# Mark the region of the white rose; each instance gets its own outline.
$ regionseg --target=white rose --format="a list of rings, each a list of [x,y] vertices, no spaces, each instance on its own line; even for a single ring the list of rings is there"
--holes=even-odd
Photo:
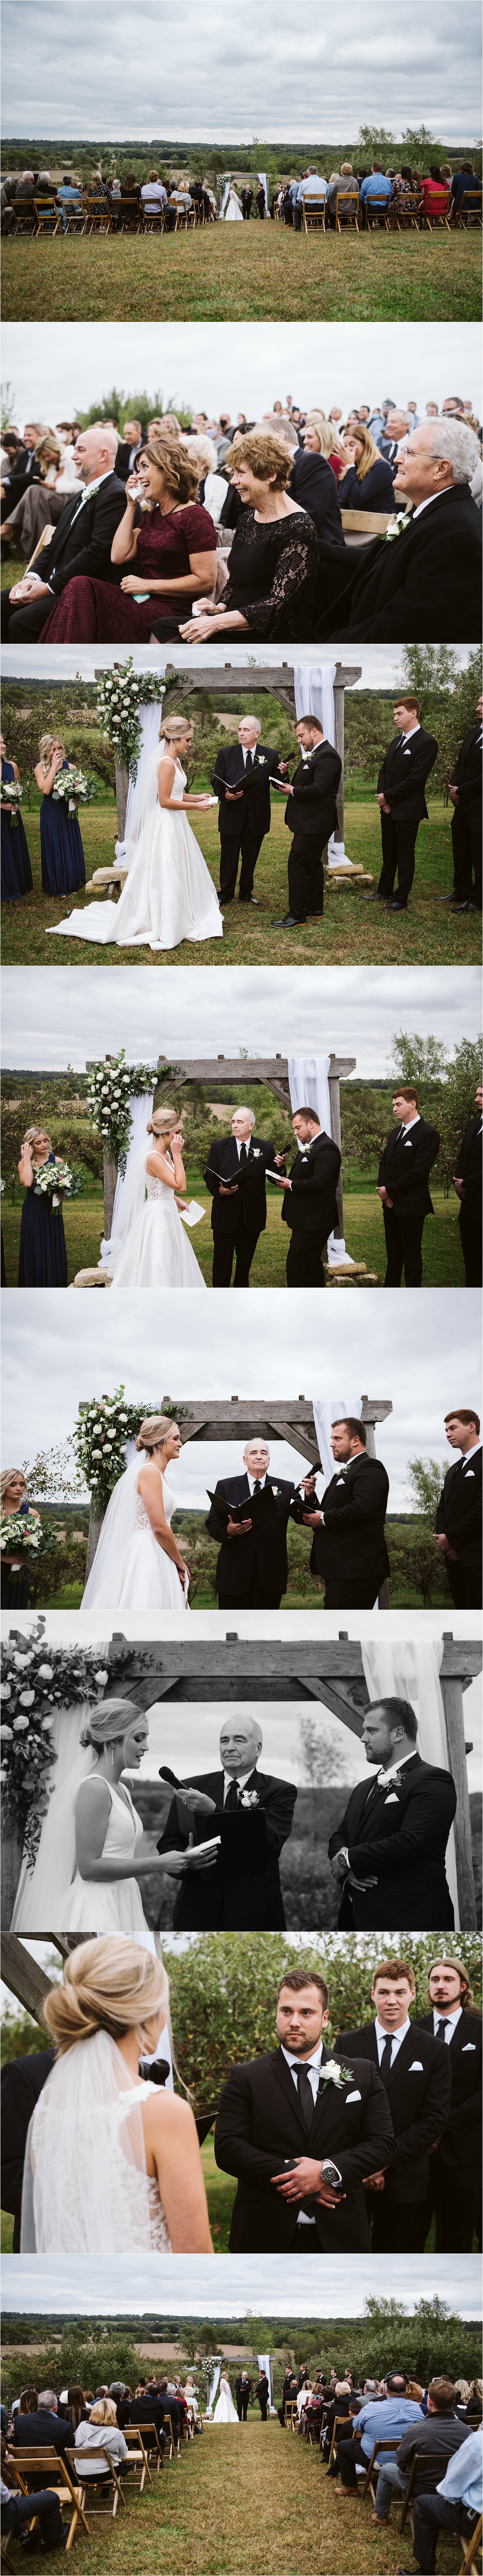
[[[94,1679],[99,1686],[104,1687],[107,1682],[109,1677],[107,1669],[105,1670],[100,1669],[94,1672]]]
[[[35,1694],[34,1690],[23,1690],[19,1696],[19,1705],[23,1707],[30,1707],[34,1702],[35,1698]]]
[[[3,1723],[0,1727],[0,1741],[4,1742],[13,1740],[13,1728]]]
[[[0,1685],[0,1701],[5,1701],[11,1699],[11,1686],[8,1682]]]
[[[16,1652],[13,1659],[16,1669],[26,1669],[30,1664],[32,1660],[32,1657],[31,1653],[23,1654]]]
[[[28,1731],[29,1723],[28,1718],[22,1718],[18,1717],[13,1723],[13,1733]]]
[[[102,1459],[102,1451],[99,1447],[92,1450],[91,1455],[93,1460]]]
[[[42,1664],[38,1669],[37,1679],[44,1681],[50,1681],[53,1677],[53,1668],[49,1667],[48,1664]]]
[[[53,1723],[53,1715],[46,1715],[42,1721],[41,1731],[46,1734],[51,1730]]]

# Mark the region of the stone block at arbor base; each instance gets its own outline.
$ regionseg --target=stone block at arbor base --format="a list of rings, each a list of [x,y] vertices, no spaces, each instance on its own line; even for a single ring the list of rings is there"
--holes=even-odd
[[[128,871],[122,868],[121,863],[112,863],[112,865],[96,870],[91,879],[86,882],[86,894],[96,891],[110,889],[121,892],[126,882]]]
[[[112,1286],[112,1276],[105,1265],[83,1269],[76,1275],[72,1284],[75,1289],[82,1288],[106,1288]]]

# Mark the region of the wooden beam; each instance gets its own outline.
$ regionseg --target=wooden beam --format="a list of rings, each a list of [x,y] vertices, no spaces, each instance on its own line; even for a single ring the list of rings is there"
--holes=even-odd
[[[164,1639],[156,1649],[156,1685],[160,1676],[169,1683],[180,1678],[199,1679],[224,1678],[238,1674],[254,1682],[253,1698],[257,1697],[256,1683],[260,1679],[273,1681],[273,1697],[279,1698],[279,1680],[287,1675],[300,1687],[311,1688],[311,1682],[346,1686],[352,1696],[355,1683],[362,1710],[370,1702],[365,1681],[360,1640],[348,1638],[343,1631],[335,1638],[320,1637],[297,1640],[253,1639],[240,1637],[234,1629],[223,1636],[200,1641]],[[116,1660],[125,1649],[127,1659],[133,1655],[133,1643],[121,1632],[113,1632],[108,1651]],[[141,1639],[134,1649],[141,1659],[151,1658],[153,1650]]]
[[[16,1936],[6,1933],[1,1936],[0,1949],[0,1968],[2,1979],[27,2011],[31,2013],[34,2019],[41,2019],[43,2003],[51,1989],[51,1981]],[[46,2047],[50,2043],[46,2032]]]

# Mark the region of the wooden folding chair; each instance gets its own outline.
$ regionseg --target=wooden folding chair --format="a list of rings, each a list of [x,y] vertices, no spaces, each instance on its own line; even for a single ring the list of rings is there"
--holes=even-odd
[[[17,2576],[17,2568],[10,2554],[9,2543],[10,2535],[4,2535],[1,2537],[0,2546],[0,2560],[11,2572],[11,2576]]]
[[[47,2470],[47,2482],[57,2493],[59,2504],[72,2508],[66,2550],[70,2551],[79,2520],[90,2539],[90,2532],[84,2509],[84,2501],[78,2481],[72,2473],[71,2455],[67,2453],[63,2456],[57,2453],[52,2446],[43,2445],[30,2448],[22,2446],[21,2453],[22,2468],[15,2463],[15,2473],[17,2484],[24,2496],[28,2497],[29,2491],[28,2479],[33,2479],[34,2487],[40,2473],[43,2481]],[[32,2515],[31,2529],[37,2519],[36,2515]]]
[[[36,230],[36,217],[32,198],[22,200],[15,197],[13,201],[13,237],[26,230],[34,237]]]
[[[53,193],[51,196],[43,195],[37,198],[34,196],[32,201],[36,218],[36,232],[34,237],[38,239],[45,229],[54,237],[61,229],[61,212]]]
[[[297,2413],[296,2400],[285,2400],[285,2424],[286,2428],[293,2433],[294,2427],[294,2413]]]
[[[374,2444],[370,2460],[364,2464],[365,2468],[364,2486],[360,2489],[365,2498],[369,2491],[374,2508],[376,2503],[376,2483],[378,2471],[376,2464],[380,2453],[390,2451],[394,2457],[397,2448],[397,2444],[393,2435],[392,2440],[378,2440]]]
[[[78,231],[83,235],[86,229],[86,205],[84,199],[77,207],[71,203],[62,204],[65,221],[65,234]]]
[[[326,228],[325,221],[325,198],[317,198],[311,199],[305,194],[303,201],[303,229],[307,233],[310,227],[314,226],[325,233]]]
[[[441,2456],[441,2452],[432,2454],[424,2451],[419,2454],[414,2452],[403,2501],[401,2516],[398,2528],[401,2532],[409,2515],[411,2531],[414,2540],[414,2530],[412,2505],[414,2497],[416,2470],[418,2466],[424,2468],[425,2478],[427,2469],[430,2473],[437,2472],[439,2477],[444,2475],[445,2464]]]
[[[55,528],[52,524],[47,523],[42,532],[27,566],[25,568],[26,573],[33,569],[39,557],[50,544],[56,532]]]
[[[319,2440],[319,2450],[322,2449],[324,2429],[328,2410],[326,2405],[323,2409],[321,2420]]]
[[[156,2438],[154,2426],[127,2425],[123,2428],[124,2436],[134,2468],[135,2476],[135,2483],[137,2483],[136,2471],[139,2467],[140,2473],[140,2481],[139,2492],[143,2492],[146,2474],[151,2485],[152,2483],[151,2471],[149,2465],[146,2446],[146,2437],[148,2433],[153,2437],[150,2445],[152,2449]]]
[[[450,192],[448,188],[444,204],[441,198],[435,199],[433,207],[430,200],[423,212],[423,218],[422,229],[426,228],[431,232],[437,225],[442,224],[443,228],[450,229],[448,218],[448,212],[450,205]]]
[[[480,2576],[480,2571],[476,2564],[477,2557],[481,2558],[482,2548],[483,2514],[480,2516],[468,2541],[460,2566],[459,2576]]]
[[[116,2518],[118,2501],[126,2505],[119,2477],[108,2448],[99,2447],[83,2449],[78,2445],[75,2452],[69,2449],[65,2455],[73,2474],[77,2480],[77,2492],[80,2498],[80,2509],[82,2513],[88,2493],[90,2510],[101,2516],[109,2514],[110,2518]],[[108,2474],[108,2480],[112,2482],[113,2490],[112,2513],[110,2507],[94,2506],[91,2502],[91,2493],[98,2481],[98,2468],[102,2463]],[[94,2457],[96,2464],[96,2472],[83,2477],[81,2464],[89,2461],[91,2471]]]
[[[399,206],[397,200],[390,207],[390,214],[393,227],[400,231],[408,220],[411,228],[419,230],[419,220],[420,198],[419,193],[415,191],[406,195],[399,200]]]
[[[123,2427],[126,2441],[131,2436],[139,2434],[139,2438],[142,2442],[148,2463],[154,2454],[156,2474],[164,2467],[163,2455],[156,2425],[152,2422],[143,2422],[141,2426],[132,2425]],[[144,2480],[140,2481],[143,2486]]]
[[[117,202],[119,213],[119,217],[116,227],[119,236],[127,230],[134,230],[136,234],[140,234],[142,227],[142,212],[137,197],[132,195],[128,197],[121,197]]]
[[[336,2416],[333,2424],[328,2466],[331,2466],[335,2447],[337,2434],[341,2426],[345,2427],[347,2434],[350,2429],[350,2420],[346,2414]]]
[[[476,221],[477,226],[481,231],[483,224],[483,215],[482,196],[481,189],[466,189],[462,196],[459,208],[454,218],[454,227],[465,228],[472,220]]]
[[[342,228],[339,215],[339,206],[345,208],[349,207],[353,208],[355,217],[355,228],[358,232],[359,190],[336,193],[335,231],[341,232]]]
[[[169,2430],[170,2443],[169,2454],[169,2459],[179,2456],[180,2448],[179,2435],[176,2442],[173,2430],[172,2420],[169,2413],[164,2413],[163,2426],[164,2431]]]
[[[372,228],[369,219],[371,215],[377,215],[378,219],[382,219],[385,231],[389,232],[389,201],[385,195],[378,196],[374,193],[364,201],[364,231]]]
[[[108,199],[103,197],[95,198],[89,196],[86,201],[87,211],[87,230],[90,236],[96,231],[103,232],[106,237],[112,230],[112,216]]]

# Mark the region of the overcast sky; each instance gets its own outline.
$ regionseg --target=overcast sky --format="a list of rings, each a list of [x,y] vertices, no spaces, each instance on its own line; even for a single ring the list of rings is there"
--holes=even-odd
[[[167,2316],[244,2316],[249,2309],[256,2315],[332,2317],[338,2314],[361,2315],[367,2296],[387,2296],[388,2283],[386,2256],[352,2256],[349,2275],[346,2258],[326,2254],[307,2260],[277,2255],[217,2256],[171,2257],[168,2263],[161,2255],[123,2254],[121,2283],[117,2257],[26,2257],[3,2256],[2,2268],[4,2312],[72,2311],[82,2314],[157,2312]],[[474,2257],[433,2255],[429,2266],[428,2293],[445,2299],[460,2314],[473,2319],[481,2313],[480,2285]],[[423,2291],[421,2257],[391,2256],[390,2291],[411,2315]]]
[[[68,646],[35,649],[26,645],[20,649],[9,645],[2,649],[2,675],[4,679],[73,679],[80,678],[92,682],[97,668],[102,666],[112,670],[112,645]],[[357,660],[361,667],[361,675],[350,695],[370,687],[392,688],[401,681],[401,661],[397,649],[382,645],[363,645],[358,645]],[[158,667],[162,674],[167,667],[183,670],[190,664],[199,667],[199,654],[194,646],[182,653],[170,647],[170,658],[157,647],[134,647],[134,660],[137,672]],[[294,665],[313,663],[313,645],[298,645],[273,651],[273,659],[291,670]],[[214,664],[226,667],[226,647],[220,642],[210,648],[210,672]],[[267,659],[266,647],[256,644],[249,660],[263,669]],[[231,649],[231,659],[235,666],[245,666],[246,649],[234,645]],[[457,662],[466,669],[471,647],[454,647]],[[318,650],[318,664],[332,666],[330,649]],[[130,647],[119,645],[115,657],[121,664],[129,658]]]
[[[135,21],[126,0],[118,0],[115,24],[87,0],[78,19],[65,9],[65,0],[44,0],[40,15],[32,0],[22,0],[20,31],[18,0],[5,0],[3,134],[130,138],[167,137],[250,142],[262,132],[266,139],[356,138],[360,123],[381,123],[397,136],[424,120],[435,136],[472,140],[478,107],[479,13],[476,0],[466,0],[463,26],[452,0],[439,0],[438,9],[422,11],[417,0],[407,0],[403,17],[389,15],[382,27],[379,0],[367,0],[363,13],[355,0],[346,0],[342,13],[317,12],[304,18],[299,33],[291,0],[246,1],[242,14],[228,13],[223,0],[212,0],[209,22],[191,0],[178,0],[177,11],[160,14],[154,0],[139,0]]]
[[[11,387],[12,417],[20,428],[33,415],[51,425],[109,395],[114,385],[129,401],[145,387],[150,398],[219,416],[220,409],[256,418],[290,391],[298,405],[320,404],[326,414],[337,402],[345,415],[348,407],[389,397],[399,405],[413,399],[423,411],[428,398],[439,402],[454,392],[478,407],[480,372],[480,329],[478,323],[350,323],[290,323],[222,323],[137,323],[51,324],[4,324],[2,374]],[[230,45],[237,26],[230,18]]]
[[[169,1395],[180,1404],[191,1396],[249,1399],[332,1396],[350,1406],[363,1394],[393,1401],[393,1414],[377,1428],[376,1448],[390,1475],[389,1511],[408,1507],[407,1462],[416,1453],[445,1459],[444,1413],[456,1398],[454,1378],[457,1351],[457,1403],[481,1406],[480,1305],[478,1291],[467,1292],[462,1322],[460,1292],[448,1289],[417,1296],[400,1295],[395,1334],[392,1301],[369,1289],[363,1299],[330,1296],[322,1330],[317,1292],[307,1292],[295,1324],[290,1300],[268,1298],[264,1291],[242,1291],[235,1304],[227,1291],[199,1308],[166,1292],[153,1299],[132,1293],[114,1304],[103,1296],[75,1295],[73,1306],[45,1291],[22,1295],[4,1290],[3,1409],[2,1462],[19,1463],[64,1440],[76,1420],[79,1401],[124,1385],[130,1401],[155,1402]],[[215,1477],[240,1472],[243,1438],[238,1443],[187,1444],[168,1477],[178,1505],[202,1507]],[[275,1440],[271,1445],[272,1472],[299,1477],[303,1466],[299,1455]]]
[[[211,967],[153,968],[149,966],[118,968],[99,966],[94,977],[81,967],[13,968],[2,971],[2,1067],[85,1072],[86,1060],[125,1048],[128,1061],[176,1062],[185,1057],[234,1057],[246,1048],[250,1055],[329,1053],[356,1057],[355,1077],[388,1076],[392,1037],[400,1028],[436,1036],[451,1053],[463,1037],[476,1038],[481,1025],[481,981],[478,967],[367,967],[362,978],[358,967],[298,969],[228,968],[223,975]]]

